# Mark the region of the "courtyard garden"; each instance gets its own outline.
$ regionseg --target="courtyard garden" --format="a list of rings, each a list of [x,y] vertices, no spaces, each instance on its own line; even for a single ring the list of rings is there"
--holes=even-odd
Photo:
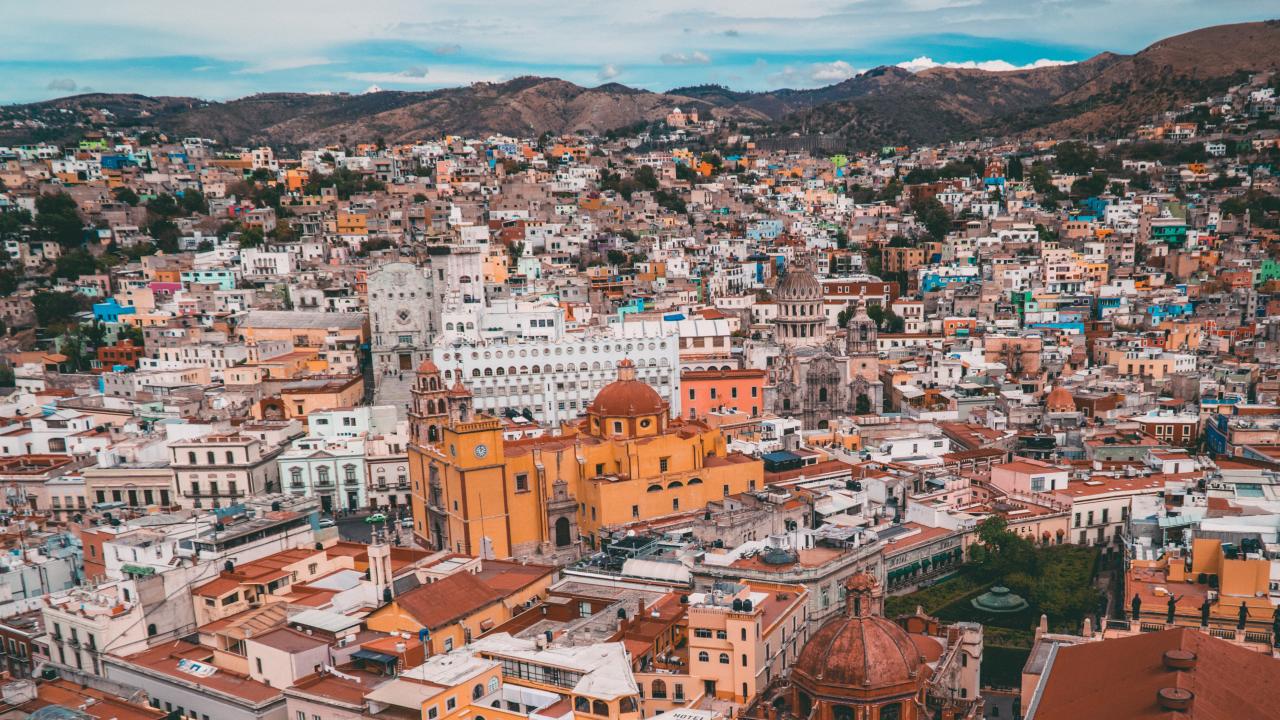
[[[891,617],[913,613],[917,607],[945,622],[970,621],[985,625],[986,658],[982,670],[985,684],[1001,687],[1017,687],[1021,671],[1034,639],[1034,629],[1042,614],[1046,615],[1052,631],[1078,633],[1084,619],[1098,611],[1102,597],[1093,582],[1098,567],[1098,552],[1094,548],[1072,545],[1038,546],[1010,530],[1002,518],[992,517],[983,522],[978,531],[978,542],[971,546],[968,561],[958,573],[935,585],[906,595],[886,598],[885,615]]]

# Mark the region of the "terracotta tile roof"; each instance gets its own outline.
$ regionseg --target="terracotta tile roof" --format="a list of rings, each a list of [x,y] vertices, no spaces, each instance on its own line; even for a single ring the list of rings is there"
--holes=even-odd
[[[1190,628],[1181,628],[1059,648],[1033,716],[1037,720],[1075,720],[1079,718],[1124,718],[1128,720],[1159,718],[1194,720],[1246,720],[1274,718],[1280,703],[1280,661]],[[1157,692],[1165,688],[1181,688],[1195,694],[1188,709],[1178,712],[1163,709],[1157,701]],[[1166,667],[1163,654],[1173,649],[1194,652],[1194,668],[1187,670],[1173,670]]]
[[[446,626],[501,599],[504,595],[471,573],[467,572],[458,572],[435,582],[414,589],[396,598],[395,603],[425,628],[434,629]]]

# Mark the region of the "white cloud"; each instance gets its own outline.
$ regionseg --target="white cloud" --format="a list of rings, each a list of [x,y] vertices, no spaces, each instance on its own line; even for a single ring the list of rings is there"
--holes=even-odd
[[[324,57],[312,56],[304,57],[286,57],[274,59],[269,59],[253,63],[234,72],[237,74],[259,74],[305,68],[330,64],[334,61]]]
[[[853,67],[850,63],[842,60],[832,61],[801,66],[785,66],[781,71],[769,75],[768,79],[773,84],[780,87],[810,87],[835,84],[856,76],[863,71]]]
[[[446,44],[437,46],[432,49],[433,54],[443,56],[455,55],[461,52],[461,46],[457,44]]]
[[[1071,61],[1061,61],[1045,59],[1040,59],[1025,65],[1014,65],[1003,60],[951,62],[938,62],[927,56],[921,56],[911,60],[898,63],[898,67],[914,72],[918,72],[935,67],[940,67],[960,69],[973,69],[997,72],[1004,72],[1073,64]]]
[[[598,79],[602,81],[608,81],[617,78],[621,73],[621,68],[614,64],[609,63],[601,66],[597,74]]]
[[[669,53],[662,54],[659,58],[660,62],[665,65],[686,65],[709,64],[711,60],[710,56],[701,51],[694,51],[687,53],[683,52]]]
[[[848,62],[842,61],[833,61],[835,62],[815,64],[811,69],[810,75],[816,82],[839,82],[855,76],[860,72],[852,67]]]
[[[499,82],[503,77],[491,70],[483,68],[464,68],[455,66],[433,70],[429,74],[426,68],[411,68],[398,72],[340,72],[339,77],[361,83],[367,83],[382,86],[448,87],[465,85],[475,82]]]

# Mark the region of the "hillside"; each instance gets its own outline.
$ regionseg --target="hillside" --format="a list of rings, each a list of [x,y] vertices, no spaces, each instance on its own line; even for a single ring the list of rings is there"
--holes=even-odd
[[[1224,89],[1250,71],[1280,69],[1280,21],[1210,27],[1163,40],[1131,56],[1103,53],[1081,63],[1009,72],[935,68],[914,74],[898,67],[879,67],[837,84],[816,89],[740,92],[713,85],[680,88],[660,94],[611,83],[588,89],[560,79],[532,77],[424,92],[388,91],[356,95],[265,94],[224,102],[174,97],[90,94],[31,104],[0,107],[0,143],[73,139],[92,127],[116,126],[150,128],[178,136],[199,135],[230,144],[268,143],[283,147],[381,139],[391,142],[438,136],[442,133],[536,135],[545,132],[602,132],[662,118],[671,107],[695,108],[705,115],[760,123],[766,132],[841,135],[851,147],[929,143],[987,135],[1060,135],[1104,132],[1137,124],[1160,112]]]

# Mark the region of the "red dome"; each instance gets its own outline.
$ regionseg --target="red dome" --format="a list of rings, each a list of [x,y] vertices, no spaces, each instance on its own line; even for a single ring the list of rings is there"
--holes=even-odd
[[[848,688],[857,692],[917,683],[922,671],[921,651],[906,631],[894,622],[878,616],[847,617],[842,615],[831,620],[821,627],[806,644],[793,667],[793,677],[797,682],[814,690],[821,688]]]
[[[1046,397],[1046,410],[1049,412],[1075,412],[1076,408],[1072,394],[1064,387],[1059,385]]]
[[[420,374],[430,374],[439,373],[439,367],[429,358],[427,358],[418,366],[416,372]]]
[[[589,413],[605,417],[630,417],[667,414],[668,403],[649,385],[635,378],[635,365],[628,358],[618,363],[618,379],[601,389],[587,409]]]

